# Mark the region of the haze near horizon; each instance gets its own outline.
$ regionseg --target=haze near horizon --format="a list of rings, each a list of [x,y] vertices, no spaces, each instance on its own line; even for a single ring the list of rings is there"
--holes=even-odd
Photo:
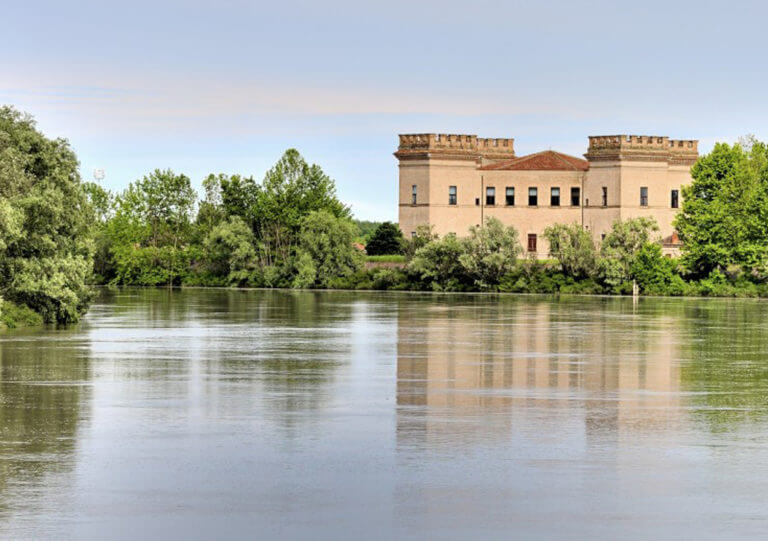
[[[588,134],[638,133],[698,139],[703,153],[716,141],[733,141],[748,132],[765,139],[768,116],[761,93],[767,78],[761,67],[761,23],[768,9],[758,2],[738,2],[728,6],[713,2],[573,3],[473,2],[309,2],[289,0],[274,5],[255,2],[136,2],[127,4],[47,1],[6,6],[6,45],[0,53],[4,75],[0,84],[0,102],[33,114],[46,135],[69,138],[79,157],[84,180],[90,180],[94,168],[106,169],[105,186],[118,191],[155,168],[169,168],[188,174],[197,188],[208,173],[239,173],[260,178],[287,148],[294,147],[336,180],[340,198],[351,204],[358,219],[397,219],[397,164],[393,157],[398,133],[423,132],[471,133],[486,137],[514,137],[518,156],[550,148],[578,156],[586,150]]]

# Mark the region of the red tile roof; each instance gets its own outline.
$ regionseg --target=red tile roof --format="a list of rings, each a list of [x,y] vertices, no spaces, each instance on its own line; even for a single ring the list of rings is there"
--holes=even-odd
[[[589,170],[589,162],[579,158],[550,150],[547,150],[513,159],[494,163],[481,167],[482,170],[561,170],[584,171]]]

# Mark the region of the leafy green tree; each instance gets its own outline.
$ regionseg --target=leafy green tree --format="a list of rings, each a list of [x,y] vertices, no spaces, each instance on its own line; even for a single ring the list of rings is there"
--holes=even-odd
[[[380,255],[403,254],[403,235],[398,225],[388,221],[380,224],[372,234],[366,246],[366,251],[368,255]]]
[[[602,277],[606,284],[615,288],[634,278],[632,270],[639,252],[644,246],[652,241],[652,234],[660,229],[653,218],[639,217],[621,221],[616,221],[602,243],[600,253],[599,267]]]
[[[307,266],[310,258],[315,271],[314,285],[325,287],[330,287],[334,280],[348,276],[362,268],[362,255],[353,245],[355,234],[355,228],[349,219],[338,217],[327,211],[322,210],[309,213],[302,221],[299,243],[299,249],[298,260],[300,264],[299,275],[304,282],[311,273]]]
[[[643,245],[638,252],[632,263],[631,274],[636,281],[641,292],[654,295],[684,295],[690,289],[679,274],[677,262],[671,258],[663,256],[661,244],[650,242]]]
[[[292,285],[293,288],[310,288],[315,285],[317,277],[317,269],[312,257],[307,251],[300,250],[296,259],[296,270]]]
[[[295,149],[289,149],[266,175],[260,189],[257,205],[254,212],[255,222],[255,230],[259,244],[259,253],[261,266],[271,266],[290,261],[298,242],[304,219],[312,212],[323,211],[337,218],[351,219],[350,209],[338,200],[333,180],[325,174],[319,166],[308,164]]]
[[[154,246],[172,245],[176,248],[184,239],[184,235],[188,233],[197,196],[188,177],[182,174],[177,175],[170,170],[156,170],[129,186],[127,199],[131,202],[133,210],[139,212],[140,217],[149,225],[150,243]]]
[[[114,213],[114,195],[108,190],[93,182],[87,182],[82,185],[93,211],[95,220],[100,224],[105,224],[111,218]]]
[[[459,257],[459,261],[467,274],[480,289],[495,289],[503,276],[514,268],[518,257],[523,252],[518,239],[518,234],[514,227],[504,225],[496,218],[492,217],[487,219],[482,227],[471,226],[469,237],[462,239],[463,252]]]
[[[77,320],[87,307],[90,295],[86,282],[91,273],[93,261],[93,245],[91,231],[93,213],[79,176],[77,158],[66,140],[45,138],[37,129],[32,118],[9,107],[1,107],[0,112],[0,295],[8,301],[26,305],[41,314],[47,322],[71,323]]]
[[[683,208],[674,221],[683,245],[682,262],[689,272],[703,278],[716,268],[724,269],[731,265],[737,265],[748,271],[765,275],[768,270],[768,146],[752,138],[732,146],[722,143],[716,144],[712,152],[700,158],[690,171],[694,181],[688,186],[683,188]]]
[[[196,254],[190,244],[192,229],[192,217],[196,201],[196,192],[192,188],[189,178],[184,175],[178,175],[169,170],[154,172],[133,183],[116,198],[114,216],[105,228],[111,244],[116,280],[124,284],[156,285],[180,283],[188,273]]]
[[[114,215],[114,196],[111,192],[92,182],[82,184],[93,211],[94,258],[93,269],[95,283],[104,283],[114,279],[115,270],[111,252],[111,242],[107,232],[107,224]]]
[[[577,279],[593,277],[596,273],[597,267],[597,251],[591,234],[578,224],[557,224],[547,227],[544,231],[544,235],[549,244],[549,252],[552,257],[558,260],[564,272],[568,275]]]
[[[213,274],[217,276],[226,276],[229,283],[240,285],[246,284],[254,268],[256,257],[253,232],[239,216],[232,216],[226,221],[214,227],[205,238],[203,245],[204,252],[212,268]]]
[[[464,265],[460,262],[460,258],[465,252],[465,247],[455,234],[450,233],[441,238],[433,240],[418,248],[407,266],[408,272],[424,285],[434,290],[441,291],[460,291],[466,289],[466,285],[472,281],[467,275]]]
[[[360,220],[354,219],[353,222],[357,228],[359,232],[357,237],[358,241],[364,244],[367,244],[375,230],[380,226],[382,222],[364,220]]]

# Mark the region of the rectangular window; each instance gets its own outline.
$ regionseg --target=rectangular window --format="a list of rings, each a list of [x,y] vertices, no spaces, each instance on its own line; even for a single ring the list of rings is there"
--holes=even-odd
[[[457,187],[455,186],[449,186],[449,205],[456,205],[457,203]]]
[[[506,205],[509,206],[514,206],[515,204],[515,191],[514,187],[507,187],[506,190]]]
[[[607,206],[607,187],[602,187],[602,206]]]
[[[529,190],[528,201],[528,205],[531,206],[537,206],[538,204],[538,192],[537,188],[533,187],[530,187]]]
[[[672,190],[671,193],[671,208],[679,208],[679,191],[677,190]]]
[[[412,185],[412,204],[415,205],[417,204],[417,185]]]
[[[487,206],[491,206],[495,205],[495,187],[487,187],[486,190],[486,204]]]
[[[527,252],[537,252],[537,235],[535,234],[528,234]]]
[[[646,187],[641,187],[640,190],[640,206],[645,207],[649,206],[648,205],[648,188]]]
[[[560,206],[560,188],[558,187],[555,187],[551,188],[551,196],[550,205],[554,207]]]
[[[571,190],[571,206],[579,206],[580,204],[580,188],[578,187],[572,187]]]

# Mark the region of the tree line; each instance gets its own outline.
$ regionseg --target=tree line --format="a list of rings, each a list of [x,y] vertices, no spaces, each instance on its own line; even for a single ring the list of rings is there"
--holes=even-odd
[[[259,182],[251,176],[211,174],[203,181],[201,198],[187,175],[168,170],[155,170],[116,193],[80,179],[78,160],[66,140],[45,138],[31,117],[7,106],[0,109],[0,324],[43,321],[67,324],[78,320],[89,304],[94,284],[157,286],[207,286],[376,289],[443,291],[497,291],[543,293],[627,294],[635,283],[642,293],[654,295],[727,295],[768,296],[768,146],[750,137],[733,145],[719,144],[692,167],[693,183],[683,189],[683,205],[675,224],[684,247],[680,259],[663,257],[656,223],[642,218],[618,222],[599,245],[577,224],[552,225],[544,233],[552,249],[549,261],[524,258],[517,231],[492,218],[463,237],[448,235],[438,238],[426,225],[406,241],[395,223],[354,222],[350,209],[338,199],[334,182],[318,165],[307,163],[297,150],[289,149]],[[354,245],[364,237],[369,254],[403,254],[400,268],[365,267],[365,255]]]

